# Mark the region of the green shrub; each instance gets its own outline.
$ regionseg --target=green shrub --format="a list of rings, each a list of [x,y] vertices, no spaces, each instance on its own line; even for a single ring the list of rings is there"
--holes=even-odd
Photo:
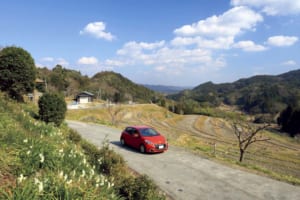
[[[76,131],[72,129],[69,130],[69,134],[68,138],[72,141],[77,144],[78,143],[82,140],[80,139],[82,139],[80,134]]]
[[[103,142],[103,146],[99,149],[95,146],[85,141],[83,142],[82,143],[82,147],[89,160],[90,164],[93,166],[95,166],[96,170],[100,172],[110,176],[114,176],[118,174],[123,170],[119,168],[124,166],[125,162],[123,158],[118,154],[116,153],[111,149],[110,150],[109,144],[107,141]]]
[[[67,111],[66,104],[66,103],[61,95],[55,94],[45,93],[39,100],[38,104],[39,106],[39,111],[40,119],[46,122],[46,123],[50,123],[53,122],[56,126],[60,126],[60,125],[63,121],[65,117],[66,109]]]
[[[118,189],[118,193],[123,197],[129,200],[143,200],[166,199],[163,195],[158,192],[158,188],[157,187],[154,183],[148,176],[144,175],[141,175],[143,176],[125,178],[117,188]]]

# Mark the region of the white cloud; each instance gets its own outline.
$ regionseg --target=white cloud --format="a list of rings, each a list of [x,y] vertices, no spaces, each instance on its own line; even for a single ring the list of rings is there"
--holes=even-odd
[[[166,70],[166,67],[164,66],[156,66],[155,69],[155,71],[161,72]]]
[[[106,25],[105,23],[100,21],[101,22],[94,22],[87,24],[83,30],[81,31],[80,32],[81,35],[85,34],[90,35],[96,38],[100,39],[104,39],[109,41],[113,41],[111,40],[115,39],[115,36],[110,33],[105,31],[106,27]]]
[[[233,45],[234,48],[240,48],[244,50],[245,51],[250,51],[254,52],[261,51],[265,51],[267,48],[261,45],[256,44],[252,41],[246,40],[248,41],[240,41]]]
[[[276,36],[270,37],[268,38],[267,43],[268,44],[272,46],[280,46],[278,47],[285,46],[290,46],[294,44],[298,41],[298,37],[292,36],[286,36],[278,35],[280,36]]]
[[[171,65],[175,65],[202,62],[200,63],[205,63],[211,61],[211,51],[198,48],[192,49],[170,48],[166,46],[164,40],[160,42],[152,43],[144,43],[130,42],[125,44],[122,49],[118,50],[117,53],[121,58],[123,62],[134,64],[155,65],[164,65],[166,64]]]
[[[231,9],[219,16],[215,16],[215,15],[204,20],[199,21],[190,25],[185,25],[179,28],[174,30],[174,34],[181,36],[190,36],[188,37],[197,36],[203,36],[211,38],[220,37],[233,37],[247,30],[254,30],[257,23],[263,21],[263,17],[261,15],[246,7],[235,7]]]
[[[54,58],[52,57],[43,57],[45,58],[41,58],[40,61],[45,62],[53,62],[54,60]]]
[[[298,64],[293,60],[289,60],[287,61],[286,61],[282,63],[281,64],[281,65],[288,66],[295,66]]]
[[[39,67],[46,66],[50,68],[51,68],[58,64],[64,66],[64,67],[69,66],[69,62],[63,58],[46,57],[45,57],[41,58],[40,58],[38,62],[39,62],[38,65]]]
[[[90,65],[94,65],[98,63],[98,62],[97,58],[93,57],[81,57],[77,62],[79,63],[77,64]]]
[[[255,28],[258,23],[263,21],[263,17],[261,15],[246,7],[235,7],[225,12],[221,15],[217,16],[213,16],[197,22],[190,25],[185,25],[179,28],[174,30],[174,32],[177,36],[171,41],[171,44],[176,47],[180,46],[187,47],[197,46],[197,48],[212,49],[229,49],[233,47],[234,43],[235,37],[247,31],[255,31]],[[243,47],[244,50],[249,51],[260,51],[264,50],[264,47],[260,45],[256,45],[254,44],[247,44],[249,48]],[[242,43],[236,45],[247,45]],[[236,47],[243,48],[238,46]]]
[[[268,15],[280,15],[299,14],[300,12],[300,1],[298,0],[231,0],[231,4],[234,6],[248,6],[255,7],[262,10],[262,12],[266,13]]]
[[[128,64],[130,63],[126,63],[119,60],[108,59],[105,61],[105,65],[110,66],[114,66],[119,67],[123,66],[127,64]]]
[[[198,36],[196,37],[177,37],[172,40],[171,43],[174,46],[183,46],[196,45],[200,48],[217,49],[228,49],[234,42],[234,38],[232,37],[219,37],[212,39],[206,39],[202,37]]]
[[[57,61],[57,64],[64,66],[68,66],[69,64],[69,62],[63,58],[59,58],[55,61]]]
[[[144,50],[154,50],[158,48],[163,47],[165,45],[165,41],[162,40],[162,41],[152,43],[140,42],[133,41],[127,42],[124,46],[123,44],[123,48],[117,51],[118,56],[119,55],[134,54],[140,54],[138,53]]]

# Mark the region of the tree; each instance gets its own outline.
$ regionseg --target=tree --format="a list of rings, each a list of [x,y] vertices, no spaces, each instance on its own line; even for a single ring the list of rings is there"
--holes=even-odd
[[[278,125],[282,126],[281,127],[281,130],[289,133],[291,137],[293,137],[298,134],[300,133],[300,109],[296,107],[289,105],[286,109],[281,112],[280,115],[277,120]]]
[[[50,123],[53,122],[56,126],[60,126],[64,119],[67,108],[66,109],[66,104],[63,97],[61,95],[57,94],[55,94],[45,93],[39,100],[38,104],[39,106],[39,111],[40,119],[46,122],[46,123]]]
[[[67,88],[69,86],[69,82],[66,79],[66,69],[65,69],[60,65],[56,65],[53,69],[51,74],[50,75],[50,81],[52,85],[54,85],[58,92],[64,92]]]
[[[113,105],[107,105],[107,110],[111,118],[111,124],[113,125],[117,125],[118,121],[119,121],[118,118],[119,112],[120,114],[122,110],[121,106],[115,105],[117,106]]]
[[[0,89],[9,93],[10,97],[19,101],[23,101],[23,95],[30,92],[34,90],[36,75],[36,69],[33,58],[31,56],[27,51],[21,48],[12,46],[13,47],[6,47],[0,51]]]
[[[252,144],[256,142],[258,142],[270,140],[269,138],[263,137],[262,133],[261,132],[269,126],[269,124],[261,126],[255,126],[249,123],[244,122],[240,121],[233,121],[231,124],[232,127],[234,131],[234,133],[238,141],[239,149],[240,153],[239,160],[241,162],[243,161],[244,155],[248,147]]]

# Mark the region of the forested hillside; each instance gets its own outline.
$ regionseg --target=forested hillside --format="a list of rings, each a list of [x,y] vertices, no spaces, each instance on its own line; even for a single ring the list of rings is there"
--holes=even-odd
[[[229,105],[237,105],[242,110],[248,113],[253,114],[264,113],[275,114],[281,111],[289,104],[294,105],[298,103],[300,95],[300,70],[293,71],[276,76],[264,75],[255,76],[250,78],[242,79],[232,83],[216,84],[209,82],[200,85],[191,90],[186,90],[176,95],[168,96],[171,98],[177,100],[186,99],[184,100],[190,99],[198,102],[203,105],[218,106],[222,103]]]
[[[64,92],[66,97],[74,97],[78,92],[83,91],[87,91],[93,93],[98,99],[107,100],[118,102],[131,101],[138,102],[142,103],[149,102],[157,96],[155,92],[141,85],[136,84],[124,77],[120,74],[112,72],[100,72],[90,78],[83,75],[78,71],[66,69],[59,65],[51,70],[44,68],[38,68],[38,78],[39,78],[46,82],[45,86],[42,88],[38,88],[42,91],[46,90],[46,86],[48,91]]]

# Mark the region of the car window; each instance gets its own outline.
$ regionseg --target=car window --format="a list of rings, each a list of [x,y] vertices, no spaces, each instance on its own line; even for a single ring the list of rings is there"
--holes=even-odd
[[[125,130],[128,134],[133,135],[134,133],[138,133],[138,132],[135,128],[131,127],[127,127]]]
[[[144,128],[140,130],[141,134],[141,135],[146,136],[155,136],[159,135],[159,133],[153,129],[151,128]]]
[[[125,132],[129,133],[127,134],[132,134],[133,128],[131,127],[127,127],[125,130]]]

